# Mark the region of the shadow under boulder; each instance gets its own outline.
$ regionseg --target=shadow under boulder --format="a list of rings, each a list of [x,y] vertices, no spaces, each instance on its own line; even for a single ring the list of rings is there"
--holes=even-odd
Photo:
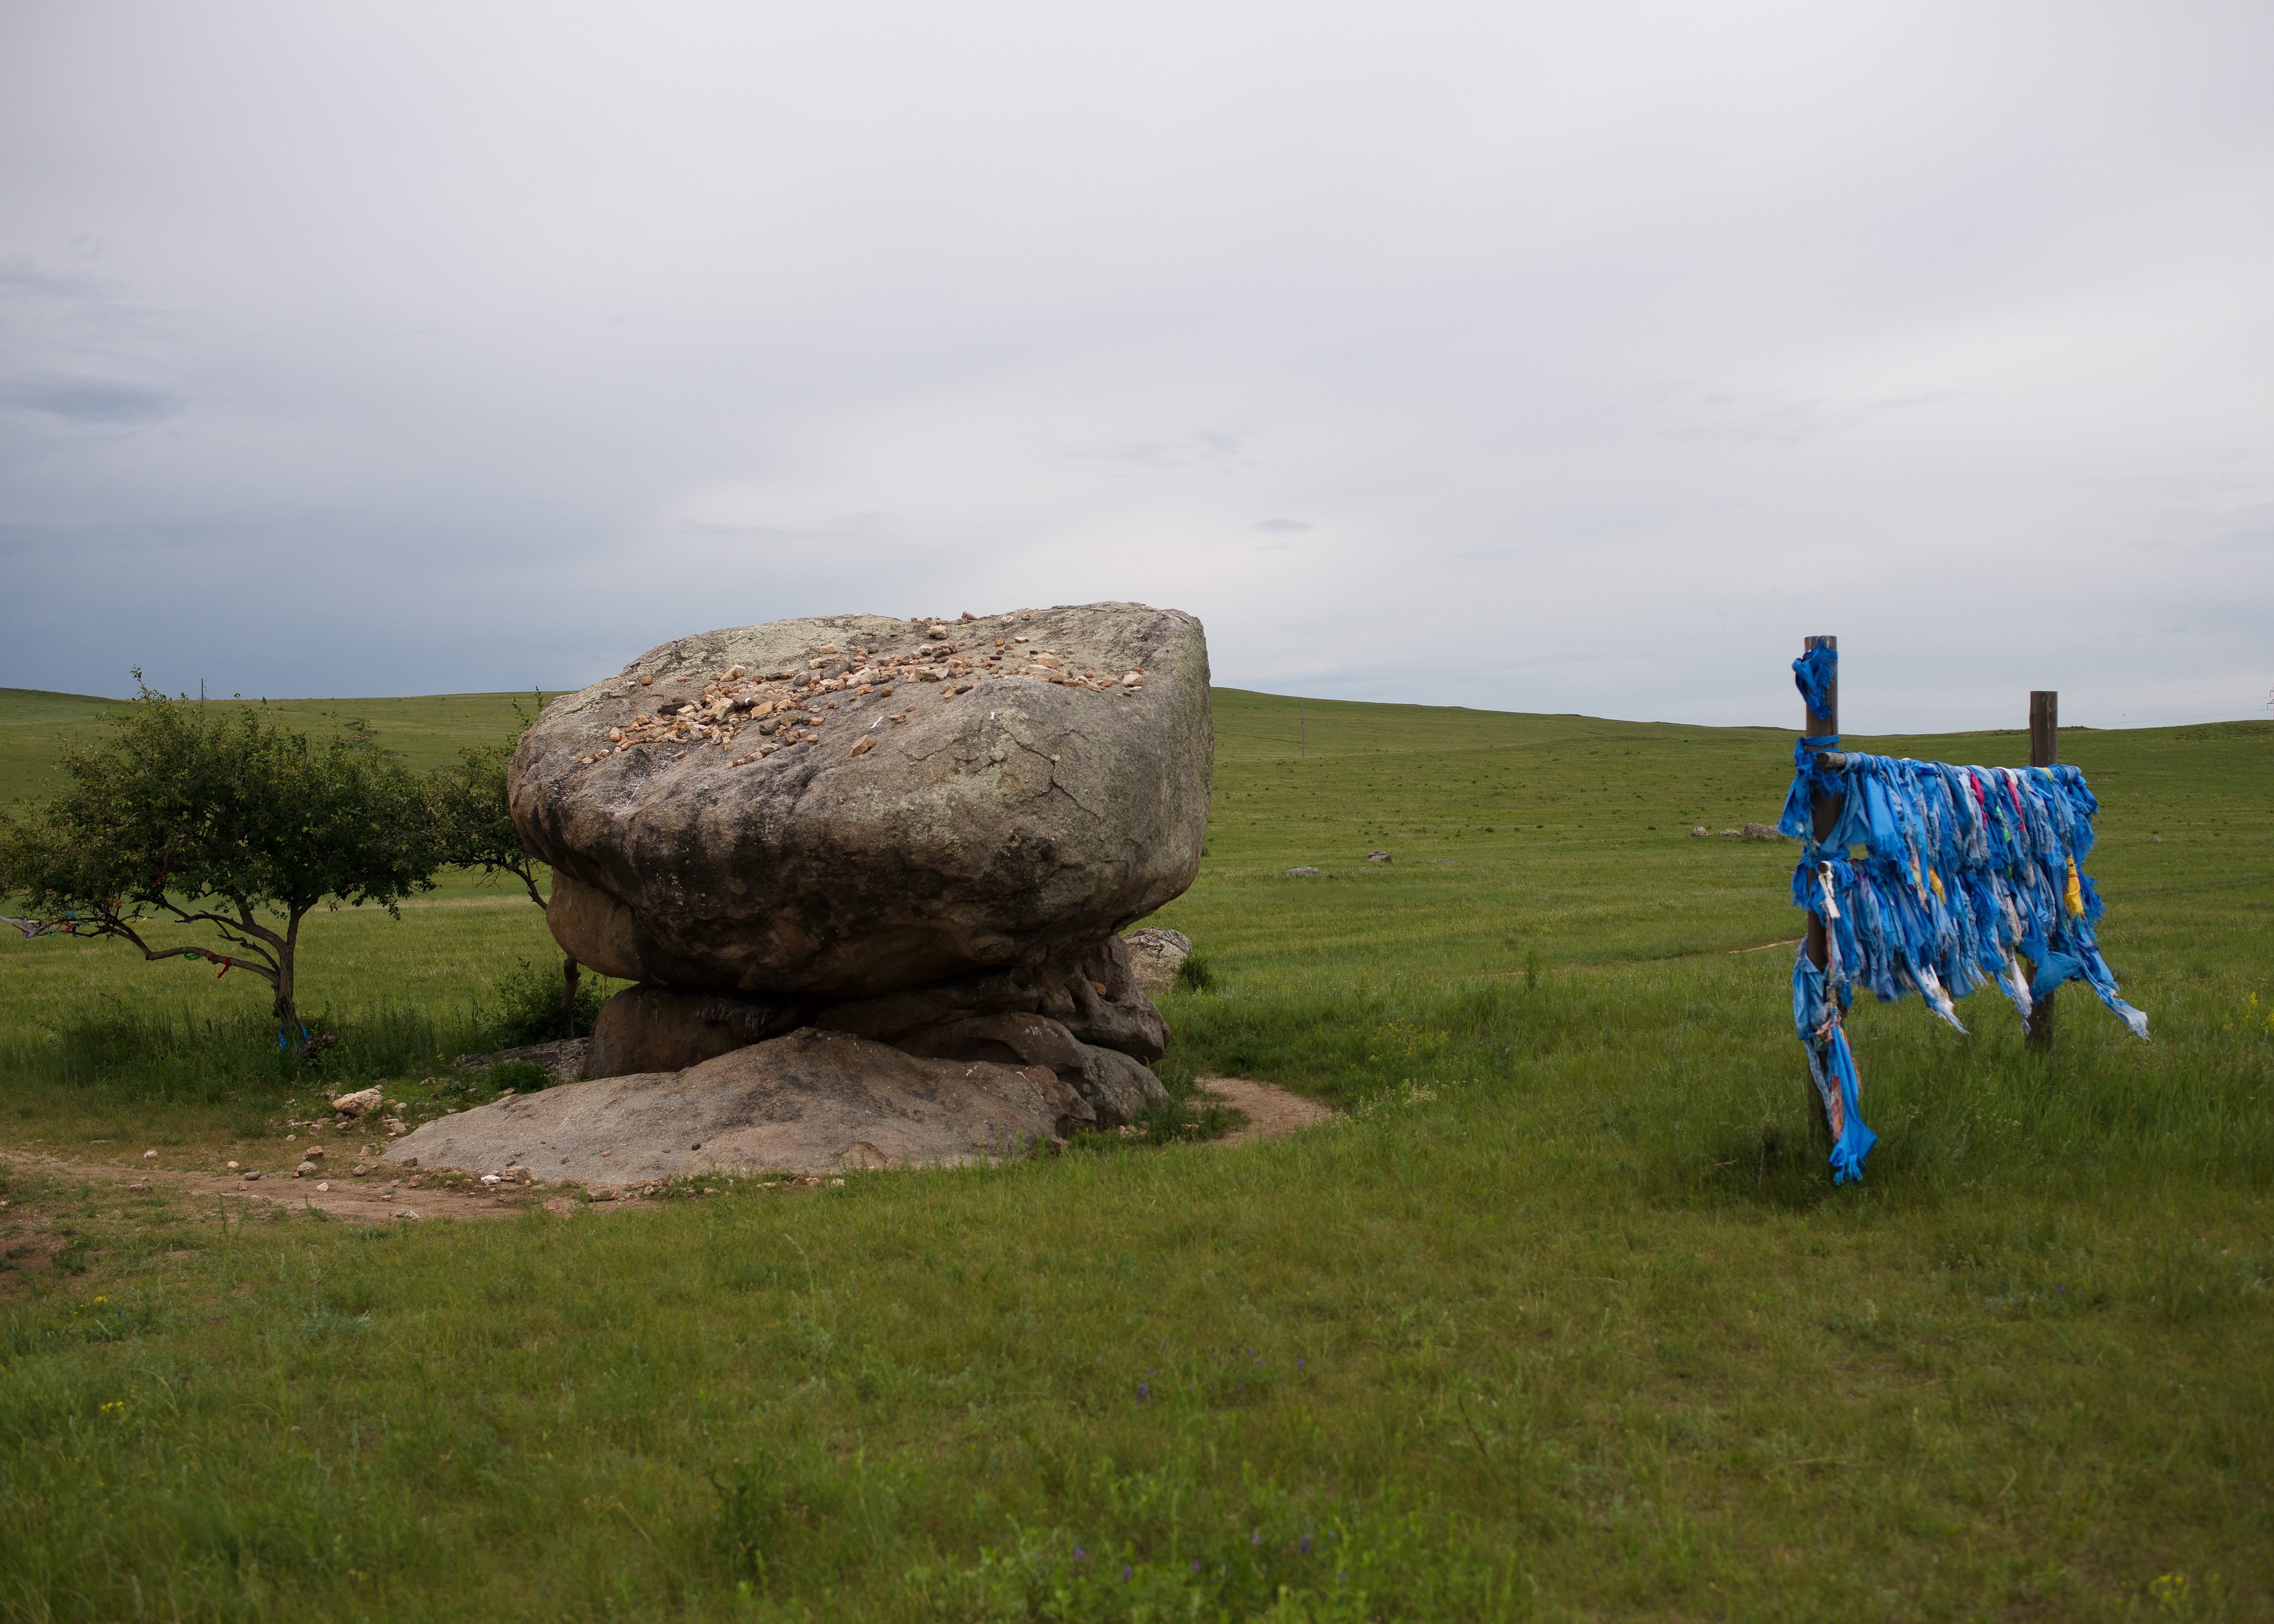
[[[803,1023],[808,1006],[787,1000],[728,991],[641,985],[617,992],[602,1008],[584,1056],[584,1071],[588,1077],[605,1078],[646,1072],[678,1071],[793,1030]]]

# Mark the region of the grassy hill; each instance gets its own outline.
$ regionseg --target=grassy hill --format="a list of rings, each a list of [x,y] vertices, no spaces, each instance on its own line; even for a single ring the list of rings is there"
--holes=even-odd
[[[2155,1035],[2143,1046],[2071,988],[2051,1056],[2031,1054],[1995,994],[1963,1003],[1964,1037],[1908,1004],[1859,1005],[1850,1023],[1878,1147],[1863,1185],[1831,1190],[1806,1143],[1787,977],[1791,846],[1687,835],[1773,816],[1789,767],[1790,733],[1303,700],[1223,690],[1209,847],[1197,883],[1158,915],[1197,941],[1216,986],[1170,997],[1171,1076],[1229,1071],[1293,1085],[1348,1108],[1339,1126],[1260,1147],[1086,1146],[1040,1162],[688,1198],[659,1209],[354,1230],[282,1205],[218,1212],[87,1181],[43,1159],[290,1168],[291,1106],[320,1079],[280,1066],[245,980],[73,942],[0,943],[1,1252],[66,1244],[67,1269],[0,1280],[0,1615],[904,1618],[2250,1619],[2274,1605],[2274,724],[2065,735],[2102,800],[2103,944]],[[303,951],[305,996],[343,1037],[326,1076],[437,1103],[488,988],[548,941],[527,900],[452,887],[403,911],[315,915]],[[433,753],[508,725],[505,697],[327,703]],[[1849,742],[1857,748],[1997,764],[2026,750],[2019,733]]]
[[[416,770],[424,771],[455,761],[456,751],[466,744],[495,742],[519,730],[515,704],[532,717],[539,705],[529,693],[432,695],[398,698],[263,700],[257,703],[291,727],[315,734],[339,730],[353,720],[363,719],[380,733],[382,748]],[[64,741],[87,744],[102,735],[103,717],[129,702],[25,689],[0,688],[0,808],[22,798],[42,799],[53,792],[57,758]]]

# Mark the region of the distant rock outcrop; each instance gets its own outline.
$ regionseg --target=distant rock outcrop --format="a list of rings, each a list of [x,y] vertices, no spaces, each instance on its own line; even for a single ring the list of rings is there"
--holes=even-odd
[[[1156,927],[1132,931],[1121,938],[1127,955],[1132,976],[1141,991],[1151,998],[1165,996],[1173,986],[1178,970],[1192,951],[1192,941],[1178,931]]]

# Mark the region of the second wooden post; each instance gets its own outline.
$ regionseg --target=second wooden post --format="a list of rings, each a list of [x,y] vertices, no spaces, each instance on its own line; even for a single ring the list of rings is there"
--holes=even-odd
[[[2029,766],[2049,768],[2058,763],[2058,691],[2032,691],[2029,699]],[[2052,1044],[2054,1024],[2054,993],[2050,990],[2041,998],[2035,999],[2026,1030],[2026,1043],[2029,1049],[2042,1052],[2049,1051]]]

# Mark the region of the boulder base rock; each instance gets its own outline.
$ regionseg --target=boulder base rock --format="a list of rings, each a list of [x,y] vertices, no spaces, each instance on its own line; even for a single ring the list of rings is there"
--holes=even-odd
[[[906,1034],[893,1046],[915,1056],[989,1061],[1026,1068],[1045,1067],[1076,1091],[1085,1103],[1086,1124],[1116,1128],[1133,1122],[1148,1109],[1169,1102],[1165,1088],[1148,1068],[1124,1052],[1081,1042],[1064,1024],[1034,1013],[1005,1013],[974,1017]]]
[[[601,1010],[582,1062],[586,1077],[605,1078],[645,1072],[678,1071],[796,1028],[808,1007],[790,1001],[734,993],[647,986],[629,988],[614,995]]]
[[[1006,1014],[1040,1014],[1058,1021],[1081,1042],[1118,1050],[1146,1064],[1165,1054],[1170,1034],[1165,1020],[1136,986],[1127,954],[1118,939],[1109,938],[1073,962],[955,978],[877,997],[825,1006],[812,1017],[815,1025],[905,1047],[911,1034],[944,1027],[971,1017]]]
[[[691,635],[648,652],[614,678],[551,703],[516,748],[508,782],[512,816],[529,850],[555,869],[548,924],[566,951],[603,974],[636,981],[836,1002],[868,998],[949,979],[1070,960],[1180,893],[1197,874],[1213,756],[1205,643],[1198,620],[1178,612],[1111,603],[990,616],[948,627],[854,615],[790,621]]]
[[[1132,977],[1140,991],[1150,997],[1164,996],[1173,986],[1178,970],[1193,949],[1191,940],[1180,932],[1156,927],[1130,932],[1120,939],[1126,954]]]
[[[385,1153],[389,1162],[482,1174],[524,1165],[540,1180],[615,1184],[718,1171],[816,1173],[853,1168],[960,1164],[1016,1154],[1089,1122],[1086,1101],[1047,1067],[919,1058],[866,1040],[809,1028],[732,1051],[681,1072],[638,1074],[568,1084],[441,1118],[419,1129]]]
[[[574,1081],[583,1075],[590,1039],[558,1040],[487,1053],[457,1055],[454,1064],[462,1070],[481,1070],[503,1063],[522,1062],[541,1065],[559,1081]]]

